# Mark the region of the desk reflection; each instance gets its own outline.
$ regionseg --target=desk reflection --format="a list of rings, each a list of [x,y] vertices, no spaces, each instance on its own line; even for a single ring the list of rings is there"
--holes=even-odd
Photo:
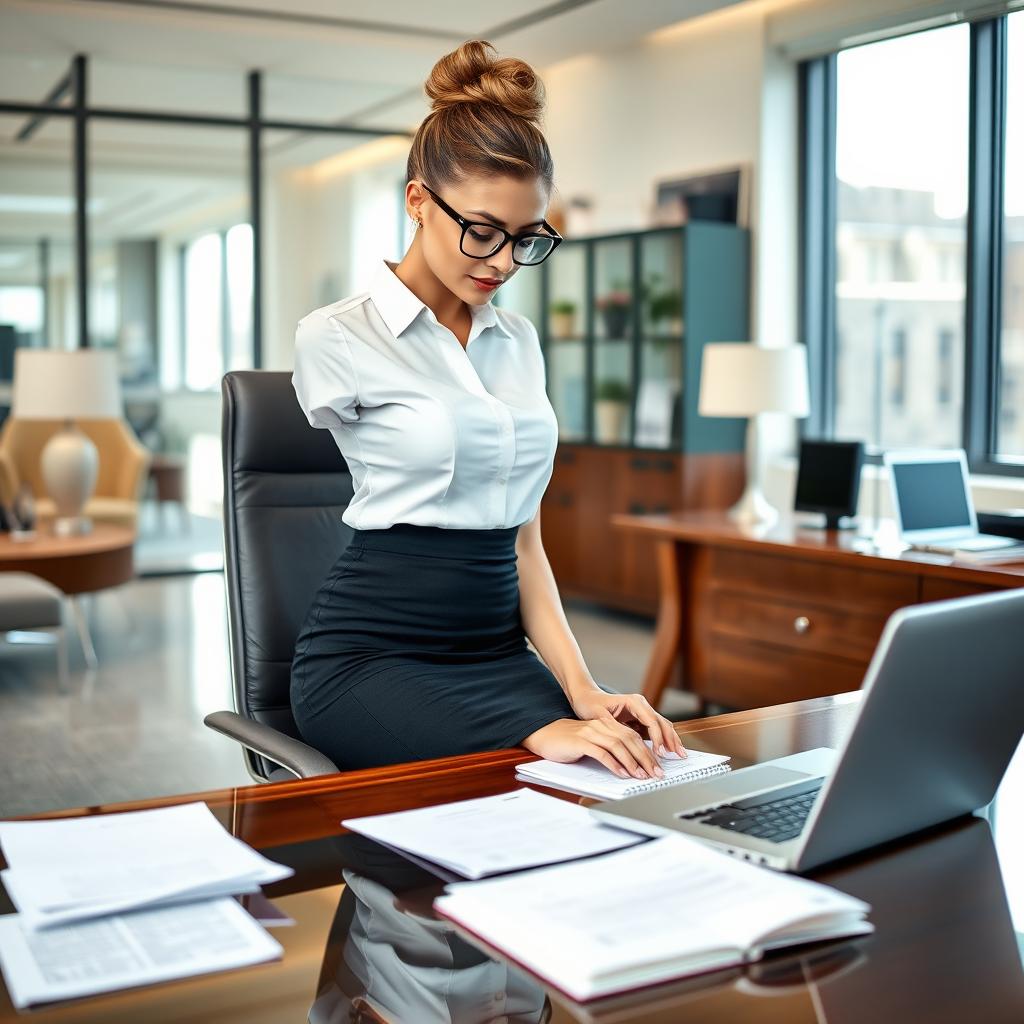
[[[352,834],[335,840],[343,856],[345,885],[329,935],[316,996],[309,1013],[309,1024],[340,1024],[344,1022],[423,1022],[536,1024],[550,1020],[551,1005],[542,987],[515,968],[494,960],[456,934],[449,924],[433,915],[432,901],[443,889],[442,881],[381,845]]]
[[[968,818],[929,841],[900,845],[817,874],[819,879],[872,903],[876,933],[843,943],[827,943],[768,958],[747,968],[692,978],[581,1005],[551,991],[527,973],[487,955],[434,915],[430,907],[444,882],[403,857],[365,838],[351,835],[336,839],[346,884],[329,935],[315,999],[309,1013],[309,1024],[336,1024],[350,1021],[479,1024],[486,1022],[655,1022],[720,1020],[822,1024],[851,1024],[869,1017],[873,1024],[925,1020],[932,1024],[976,1019],[981,1006],[986,1024],[1024,1021],[1024,972],[988,821]],[[921,941],[920,920],[925,916],[936,924],[927,941]]]

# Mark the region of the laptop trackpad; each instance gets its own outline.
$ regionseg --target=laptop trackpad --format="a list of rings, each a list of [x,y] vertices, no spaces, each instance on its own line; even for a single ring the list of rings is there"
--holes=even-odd
[[[716,802],[724,802],[734,797],[750,795],[769,788],[797,783],[808,779],[807,773],[793,771],[771,766],[761,766],[748,768],[707,781],[700,786],[700,806],[709,805]]]

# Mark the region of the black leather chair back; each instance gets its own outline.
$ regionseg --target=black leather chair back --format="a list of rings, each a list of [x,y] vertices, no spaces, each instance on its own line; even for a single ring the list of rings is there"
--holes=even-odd
[[[225,565],[233,684],[237,711],[300,740],[291,710],[289,691],[291,663],[298,634],[316,590],[353,535],[340,518],[354,494],[350,472],[329,431],[311,427],[300,408],[288,372],[234,371],[223,376],[222,447],[223,456]],[[245,754],[250,773],[264,780],[277,766],[247,749]]]

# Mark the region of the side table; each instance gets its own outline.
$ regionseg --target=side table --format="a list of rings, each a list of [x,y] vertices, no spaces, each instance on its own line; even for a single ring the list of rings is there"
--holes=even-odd
[[[50,522],[42,521],[37,527],[35,538],[15,542],[8,534],[0,533],[0,571],[18,571],[31,573],[52,583],[64,593],[73,617],[87,666],[94,670],[98,664],[93,643],[79,599],[81,594],[94,592],[123,584],[134,578],[133,551],[136,533],[126,527],[96,522],[90,535],[63,537],[52,535]]]

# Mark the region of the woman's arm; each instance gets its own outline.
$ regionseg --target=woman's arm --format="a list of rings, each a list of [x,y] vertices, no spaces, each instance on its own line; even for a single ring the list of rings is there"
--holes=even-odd
[[[520,609],[526,634],[562,687],[570,701],[588,692],[601,692],[588,669],[564,613],[557,587],[541,538],[539,508],[534,518],[519,528],[516,544],[519,579]]]
[[[516,545],[519,577],[520,609],[525,633],[562,687],[577,716],[582,720],[599,720],[606,724],[633,725],[644,728],[652,741],[655,750],[670,751],[685,757],[685,750],[670,722],[653,710],[641,694],[609,694],[599,687],[589,670],[565,616],[555,580],[541,538],[539,508],[534,518],[519,528]],[[645,762],[648,751],[641,745],[636,761]]]

